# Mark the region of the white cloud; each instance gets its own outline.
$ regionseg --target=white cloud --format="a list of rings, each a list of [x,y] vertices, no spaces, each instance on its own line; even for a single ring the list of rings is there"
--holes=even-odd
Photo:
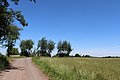
[[[111,46],[113,47],[102,48],[88,49],[78,49],[80,50],[76,49],[71,53],[73,55],[77,53],[82,54],[80,55],[85,55],[98,56],[120,56],[120,46]]]

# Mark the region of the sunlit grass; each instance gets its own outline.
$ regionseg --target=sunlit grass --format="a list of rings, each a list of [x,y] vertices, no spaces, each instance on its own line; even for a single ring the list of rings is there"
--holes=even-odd
[[[33,61],[37,64],[39,68],[43,70],[43,72],[44,72],[49,75],[52,80],[120,80],[120,59],[118,58],[112,58],[114,59],[110,58],[47,58],[41,57],[43,58],[35,58],[37,57],[33,58]]]

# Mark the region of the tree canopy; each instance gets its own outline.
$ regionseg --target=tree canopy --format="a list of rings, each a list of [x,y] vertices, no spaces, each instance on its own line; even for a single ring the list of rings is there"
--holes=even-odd
[[[21,25],[22,23],[23,26],[27,26],[29,24],[25,21],[24,17],[21,13],[21,11],[15,11],[12,9],[2,5],[0,5],[0,42],[4,42],[5,39],[6,41],[6,37],[4,37],[8,35],[8,30],[12,28],[9,28],[9,26],[14,25],[15,20],[19,21]]]
[[[46,40],[46,38],[44,36],[42,39],[38,41],[38,47],[37,45],[38,53],[38,57],[39,55],[44,56],[49,56],[50,58],[51,54],[50,53],[54,50],[55,46],[55,45],[54,41],[50,40]]]
[[[18,48],[12,48],[12,51],[10,55],[18,55],[19,53]]]
[[[17,4],[18,6],[18,4],[20,0],[11,0],[7,1],[9,0],[0,0],[0,5],[3,5],[7,7],[10,5],[9,2],[9,1],[14,2],[16,6]],[[36,3],[36,0],[28,0],[35,3]]]
[[[42,39],[38,41],[38,45],[37,49],[39,50],[39,54],[40,52],[42,56],[45,56],[46,55],[47,47],[47,41],[45,37],[42,38]]]
[[[16,33],[17,33],[19,29],[17,26],[14,26],[14,22],[16,21],[21,22],[19,23],[23,26],[27,26],[28,24],[24,18],[24,17],[21,13],[21,11],[17,11],[12,8],[10,8],[10,2],[9,4],[10,1],[14,3],[16,4],[14,5],[18,5],[18,4],[20,0],[0,0],[0,44],[6,43],[8,44],[4,46],[8,47],[7,51],[8,53],[8,57],[11,50],[14,45],[13,43],[15,43],[16,39],[17,39],[19,34],[16,34],[15,33],[15,29],[16,31]],[[30,1],[35,3],[37,1],[35,0],[30,0]],[[16,35],[15,36],[14,38],[14,34]],[[13,32],[13,33],[11,32],[12,30]]]
[[[51,40],[49,40],[47,46],[48,55],[50,58],[51,54],[50,53],[54,50],[55,46],[55,43]]]
[[[20,30],[22,30],[22,29],[12,25],[7,27],[8,31],[6,37],[5,35],[6,40],[5,38],[3,46],[4,45],[6,48],[7,46],[7,55],[10,56],[12,49],[15,44],[17,39],[19,39],[20,34]]]
[[[33,47],[34,43],[31,39],[29,40],[22,40],[20,44],[21,54],[22,55],[26,56],[30,56],[31,50]]]
[[[59,41],[57,47],[58,51],[57,55],[61,57],[68,56],[69,56],[69,55],[72,50],[70,42],[67,42],[66,40],[64,41]]]

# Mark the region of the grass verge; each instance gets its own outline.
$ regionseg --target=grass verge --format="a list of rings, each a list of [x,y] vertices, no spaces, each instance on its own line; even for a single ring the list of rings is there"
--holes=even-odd
[[[9,61],[8,57],[4,56],[0,56],[0,71],[4,70],[6,67],[7,66],[9,65]]]

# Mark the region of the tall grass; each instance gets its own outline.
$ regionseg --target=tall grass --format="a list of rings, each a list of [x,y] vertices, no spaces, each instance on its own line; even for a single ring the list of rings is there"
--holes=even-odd
[[[113,59],[109,58],[111,59],[101,58],[47,58],[41,57],[43,58],[37,58],[35,57],[32,59],[35,63],[43,72],[49,76],[51,80],[120,80],[120,59],[115,58]]]
[[[5,67],[9,65],[9,61],[7,57],[5,56],[0,56],[0,71],[5,69]]]

